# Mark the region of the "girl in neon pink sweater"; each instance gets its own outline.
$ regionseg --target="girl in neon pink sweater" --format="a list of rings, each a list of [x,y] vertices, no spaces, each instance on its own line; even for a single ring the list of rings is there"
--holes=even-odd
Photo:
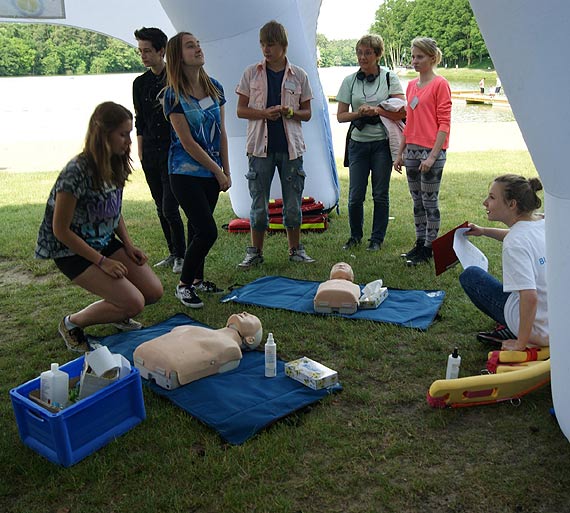
[[[448,82],[442,77],[436,74],[435,69],[443,55],[433,39],[422,37],[412,40],[412,64],[420,77],[409,82],[406,93],[407,103],[407,117],[398,157],[394,163],[394,168],[400,172],[405,165],[410,193],[413,201],[416,243],[412,249],[402,255],[410,266],[429,261],[432,256],[432,243],[437,237],[440,225],[440,215],[438,197],[443,170],[446,160],[446,150],[448,146],[451,115],[451,94]]]

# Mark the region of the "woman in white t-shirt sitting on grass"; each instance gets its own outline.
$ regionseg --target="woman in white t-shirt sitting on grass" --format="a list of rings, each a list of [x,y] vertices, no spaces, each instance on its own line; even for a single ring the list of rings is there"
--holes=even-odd
[[[503,350],[524,350],[527,345],[549,346],[546,283],[545,220],[534,212],[542,205],[536,191],[542,190],[542,184],[538,178],[527,179],[521,176],[507,174],[495,178],[483,203],[489,220],[503,222],[508,229],[482,227],[470,223],[467,235],[476,236],[486,236],[503,242],[502,258],[503,270],[503,284],[480,267],[470,266],[460,276],[460,283],[474,305],[498,323],[494,331],[478,333],[477,339],[499,344]]]

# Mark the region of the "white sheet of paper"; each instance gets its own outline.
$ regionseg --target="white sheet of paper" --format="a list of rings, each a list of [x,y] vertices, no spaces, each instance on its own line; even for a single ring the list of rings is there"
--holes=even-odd
[[[458,228],[455,232],[454,237],[453,248],[460,262],[464,269],[470,266],[476,266],[486,271],[488,270],[488,259],[478,248],[471,243],[466,235],[464,235],[470,228]]]

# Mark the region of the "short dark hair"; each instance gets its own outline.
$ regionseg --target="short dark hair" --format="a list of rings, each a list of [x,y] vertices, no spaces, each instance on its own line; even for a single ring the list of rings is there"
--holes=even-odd
[[[152,46],[157,51],[167,48],[166,47],[168,39],[165,33],[161,30],[157,28],[152,27],[148,28],[143,26],[141,29],[135,30],[134,35],[137,40],[147,41],[151,42]]]

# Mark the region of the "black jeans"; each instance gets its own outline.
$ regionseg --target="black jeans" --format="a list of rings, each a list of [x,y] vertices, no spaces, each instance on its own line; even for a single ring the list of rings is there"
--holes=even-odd
[[[178,174],[170,174],[170,183],[175,196],[188,219],[188,244],[184,259],[184,263],[180,280],[186,284],[191,285],[195,279],[200,280],[204,278],[204,265],[206,257],[217,238],[218,234],[216,223],[213,215],[219,196],[219,184],[215,178],[204,178]]]
[[[168,174],[168,150],[156,149],[144,149],[143,154],[142,166],[151,194],[156,206],[157,213],[168,248],[170,254],[183,259],[186,248],[186,243],[184,231],[184,225],[179,212],[179,204],[174,195],[170,186]]]

